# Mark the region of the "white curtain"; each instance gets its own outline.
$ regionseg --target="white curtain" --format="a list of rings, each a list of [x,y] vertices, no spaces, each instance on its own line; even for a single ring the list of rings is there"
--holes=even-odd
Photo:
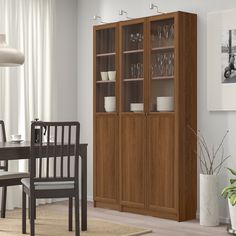
[[[30,123],[35,118],[42,120],[51,120],[52,116],[52,105],[54,93],[52,85],[52,77],[51,64],[52,60],[53,12],[53,0],[0,0],[0,33],[5,33],[8,45],[14,48],[21,50],[25,55],[25,61],[24,65],[13,68],[0,68],[0,119],[4,120],[6,125],[7,137],[14,133],[22,134],[24,140],[29,140],[30,136]],[[10,209],[21,206],[21,193],[19,187],[11,187],[8,192],[7,201],[7,208]],[[15,161],[8,164],[11,170],[25,171],[27,167],[26,161]]]

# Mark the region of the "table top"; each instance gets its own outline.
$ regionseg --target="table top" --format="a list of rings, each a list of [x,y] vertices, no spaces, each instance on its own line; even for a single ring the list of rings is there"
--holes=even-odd
[[[30,141],[24,141],[20,143],[13,142],[7,141],[9,142],[0,142],[0,160],[10,160],[25,159],[29,159],[30,157]],[[78,155],[83,159],[87,159],[87,145],[89,144],[83,143],[81,144],[79,144]],[[61,151],[60,146],[59,144],[56,149],[60,149],[56,151]],[[71,150],[71,156],[73,153],[73,147]],[[54,150],[52,145],[51,153],[53,149]],[[65,144],[64,144],[65,146],[67,145]],[[45,145],[46,147],[46,142]]]
[[[19,143],[15,142],[8,141],[6,142],[0,142],[0,149],[5,148],[29,148],[30,146],[30,141],[24,141]],[[86,148],[88,144],[84,143],[80,143],[79,146],[86,146]],[[46,146],[46,143],[45,144]]]

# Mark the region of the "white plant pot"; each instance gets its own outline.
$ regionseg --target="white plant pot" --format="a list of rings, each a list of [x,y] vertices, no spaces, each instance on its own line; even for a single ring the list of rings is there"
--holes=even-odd
[[[215,226],[219,225],[219,200],[218,181],[218,176],[216,175],[208,175],[200,174],[200,225],[205,226]]]
[[[229,209],[231,224],[231,226],[233,230],[236,230],[236,206],[232,206],[229,199],[228,198]]]

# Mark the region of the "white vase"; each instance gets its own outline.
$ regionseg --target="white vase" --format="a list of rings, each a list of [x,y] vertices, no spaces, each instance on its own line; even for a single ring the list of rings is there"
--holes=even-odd
[[[208,175],[200,174],[200,225],[207,226],[215,226],[219,225],[219,200],[218,181],[218,176],[216,175]]]
[[[228,198],[229,209],[231,224],[231,226],[233,230],[236,230],[236,206],[232,206],[229,199]]]

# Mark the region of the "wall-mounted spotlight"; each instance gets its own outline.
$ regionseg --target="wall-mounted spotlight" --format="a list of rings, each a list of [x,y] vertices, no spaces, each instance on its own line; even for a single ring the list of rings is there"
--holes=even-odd
[[[128,12],[125,11],[121,9],[120,11],[119,9],[119,15],[124,15],[125,13],[125,17],[128,19],[134,19],[128,16]]]
[[[103,21],[102,20],[101,16],[95,15],[93,17],[94,22],[95,21],[99,21],[99,23],[107,23]]]
[[[164,12],[160,12],[158,9],[158,6],[153,4],[154,3],[150,3],[149,6],[150,11],[151,10],[156,9],[157,11],[157,13],[164,14]]]

